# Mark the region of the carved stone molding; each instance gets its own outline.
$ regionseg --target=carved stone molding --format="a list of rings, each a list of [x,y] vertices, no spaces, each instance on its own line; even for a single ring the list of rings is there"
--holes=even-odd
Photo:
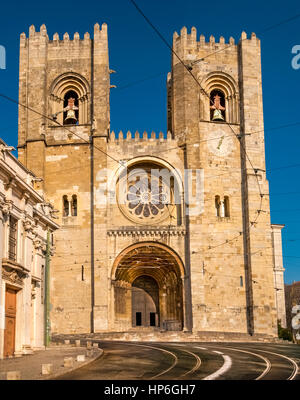
[[[24,198],[25,204],[27,204],[27,203],[30,198],[30,196],[27,192],[23,192],[22,197],[23,200]]]
[[[14,178],[12,177],[8,179],[7,179],[5,183],[4,181],[4,186],[5,190],[12,189],[12,188],[16,188],[17,186],[17,184]]]
[[[24,278],[27,277],[27,272],[26,272],[20,268],[15,268],[13,265],[3,264],[2,273],[2,278],[8,282],[14,285],[16,285],[22,287],[24,282]]]
[[[37,292],[36,287],[36,283],[34,280],[31,284],[31,301],[32,301],[36,298]]]
[[[109,230],[107,231],[107,235],[111,237],[158,237],[162,238],[168,236],[185,236],[186,232],[185,229],[167,229],[145,229],[141,230],[131,229],[125,228],[127,229],[121,229]]]
[[[24,229],[26,233],[33,233],[34,228],[35,226],[33,221],[26,216],[25,216],[23,220],[22,219]]]
[[[0,210],[4,215],[8,215],[12,209],[13,207],[13,202],[12,200],[8,200],[4,198],[0,198]]]
[[[43,244],[41,240],[39,239],[34,239],[33,242],[34,248],[37,250],[42,250],[43,248]]]
[[[131,288],[131,284],[129,282],[121,280],[112,280],[111,283],[113,287],[118,288],[129,289]]]

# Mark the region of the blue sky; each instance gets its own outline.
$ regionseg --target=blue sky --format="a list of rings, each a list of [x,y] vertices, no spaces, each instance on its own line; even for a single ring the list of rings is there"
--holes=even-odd
[[[299,178],[300,166],[299,156],[300,134],[299,95],[300,89],[300,69],[294,70],[291,65],[292,55],[291,50],[293,46],[300,45],[300,17],[265,32],[265,29],[300,14],[300,4],[296,1],[274,2],[250,1],[233,1],[159,0],[136,0],[138,4],[171,44],[174,30],[179,31],[184,26],[197,28],[198,36],[202,33],[208,38],[212,33],[217,39],[222,35],[227,40],[231,36],[238,40],[243,29],[248,33],[256,32],[262,43],[262,59],[266,152],[266,158],[271,197],[271,218],[273,223],[281,223],[287,225],[283,231],[283,240],[285,279],[287,283],[300,279],[300,233],[298,227],[300,223],[300,202],[297,201],[300,193],[300,182]],[[96,22],[108,24],[110,59],[110,67],[118,72],[112,75],[112,84],[118,85],[111,93],[111,125],[113,130],[166,131],[166,75],[170,68],[170,53],[168,49],[128,0],[103,1],[57,1],[45,2],[28,0],[24,2],[6,2],[1,4],[0,29],[0,44],[6,48],[7,66],[6,70],[0,70],[0,92],[17,99],[18,95],[18,68],[19,34],[24,31],[28,35],[29,25],[34,24],[37,28],[45,22],[50,38],[57,31],[61,37],[66,31],[72,36],[77,30],[82,38],[86,31],[93,32],[93,26]],[[0,136],[8,143],[17,146],[17,107],[0,98],[1,122]],[[273,128],[295,123],[299,125],[278,129]]]

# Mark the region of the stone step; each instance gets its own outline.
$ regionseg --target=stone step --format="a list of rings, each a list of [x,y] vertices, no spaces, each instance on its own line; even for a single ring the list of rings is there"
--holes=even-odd
[[[135,341],[148,342],[146,341],[157,342],[267,342],[282,343],[279,338],[273,337],[261,336],[257,335],[251,336],[246,334],[232,333],[204,332],[190,333],[192,332],[169,332],[171,331],[156,332],[152,331],[148,332],[144,331],[110,332],[101,332],[92,334],[70,335],[55,335],[54,340],[62,342],[69,339],[71,343],[75,343],[75,340],[79,338],[89,340],[118,341]]]

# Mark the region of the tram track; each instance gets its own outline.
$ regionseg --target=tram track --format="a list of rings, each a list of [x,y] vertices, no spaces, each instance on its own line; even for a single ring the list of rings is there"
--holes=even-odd
[[[254,380],[292,380],[299,379],[299,368],[296,362],[292,357],[294,351],[296,361],[300,358],[300,348],[288,346],[285,347],[271,344],[267,344],[262,347],[261,343],[254,344],[246,343],[181,343],[159,342],[151,343],[105,342],[96,340],[104,350],[105,357],[91,364],[91,366],[82,368],[77,372],[68,374],[64,379],[125,379],[148,380]]]

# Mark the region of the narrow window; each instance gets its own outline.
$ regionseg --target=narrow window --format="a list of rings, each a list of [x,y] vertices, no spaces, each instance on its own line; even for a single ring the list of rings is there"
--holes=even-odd
[[[243,278],[244,277],[240,276],[240,287],[243,287]]]
[[[225,217],[228,217],[229,219],[230,215],[229,201],[229,197],[227,196],[226,196],[224,198],[224,213]]]
[[[71,212],[72,216],[77,216],[77,197],[78,196],[74,195],[72,197]]]
[[[215,196],[215,208],[216,216],[219,217],[220,217],[220,207],[221,205],[220,200],[220,196]]]
[[[156,316],[154,312],[150,312],[150,326],[156,326]]]
[[[219,90],[213,90],[210,94],[210,120],[213,121],[225,121],[225,96],[223,92]]]
[[[17,239],[17,219],[13,218],[15,217],[10,216],[9,227],[9,241],[8,256],[10,260],[15,261],[16,261],[16,257]]]
[[[136,312],[136,326],[141,326],[142,324],[142,313],[140,312]]]
[[[67,217],[69,214],[69,204],[68,199],[66,195],[64,195],[63,198],[63,217]]]

